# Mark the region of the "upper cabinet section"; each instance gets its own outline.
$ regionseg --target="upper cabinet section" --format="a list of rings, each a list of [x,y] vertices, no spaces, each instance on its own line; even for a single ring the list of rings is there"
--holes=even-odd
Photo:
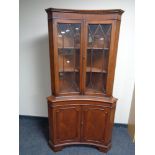
[[[50,8],[46,10],[48,16],[49,36],[50,52],[51,74],[52,83],[51,86],[53,95],[57,96],[74,95],[80,94],[83,95],[110,96],[112,95],[114,76],[116,59],[117,51],[118,40],[120,25],[121,15],[123,11],[118,9],[114,10],[74,10],[58,9]]]

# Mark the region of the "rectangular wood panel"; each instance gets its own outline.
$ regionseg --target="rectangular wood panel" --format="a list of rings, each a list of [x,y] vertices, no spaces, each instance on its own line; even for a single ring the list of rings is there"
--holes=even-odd
[[[107,124],[108,114],[105,108],[92,106],[87,107],[89,106],[83,108],[83,139],[84,141],[93,142],[103,143],[105,139],[106,134],[105,136],[106,128]]]
[[[80,138],[80,107],[78,106],[72,106],[70,107],[61,107],[57,108],[54,110],[55,118],[54,123],[55,121],[56,133],[56,139],[58,142],[71,141],[78,141]]]

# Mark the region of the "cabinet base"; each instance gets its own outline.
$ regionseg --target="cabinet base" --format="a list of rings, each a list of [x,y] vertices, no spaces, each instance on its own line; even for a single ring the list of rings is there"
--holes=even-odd
[[[61,151],[63,148],[71,145],[88,145],[92,146],[96,148],[101,152],[104,152],[105,153],[110,150],[111,146],[111,143],[106,146],[106,145],[97,144],[93,143],[79,142],[74,142],[59,144],[55,145],[50,141],[49,140],[49,144],[52,150],[55,152]]]
[[[105,148],[106,147],[98,147],[98,149],[100,152],[104,152],[104,153],[108,152],[111,148],[111,145]]]
[[[62,150],[64,148],[61,146],[57,146],[53,145],[51,141],[49,141],[49,145],[54,152],[57,152]]]

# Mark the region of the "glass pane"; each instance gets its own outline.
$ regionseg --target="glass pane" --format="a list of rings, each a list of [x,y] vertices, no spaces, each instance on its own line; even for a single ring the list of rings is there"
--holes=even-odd
[[[59,68],[59,88],[60,92],[79,92],[79,88],[80,70],[80,31],[81,29],[80,24],[59,24],[57,25],[58,33],[58,50]]]
[[[108,64],[109,50],[110,44],[111,28],[111,24],[89,24],[88,27],[88,37],[87,58],[86,77],[86,91],[91,92],[107,93],[106,92],[106,86],[107,74]]]

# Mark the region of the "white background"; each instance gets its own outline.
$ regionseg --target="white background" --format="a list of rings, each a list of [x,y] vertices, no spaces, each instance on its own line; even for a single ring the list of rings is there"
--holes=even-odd
[[[134,0],[116,0],[106,1],[101,0],[91,1],[82,1],[84,0],[76,1],[68,0],[62,1],[56,0],[50,1],[52,0],[20,0],[20,43],[20,81],[20,115],[44,116],[47,117],[47,112],[46,97],[51,95],[50,86],[50,72],[49,55],[48,34],[47,15],[45,9],[49,7],[63,8],[80,9],[123,9],[125,12],[122,17],[122,21],[120,31],[120,36],[118,50],[116,69],[114,84],[113,96],[118,98],[115,119],[115,123],[128,123],[128,119],[130,108],[133,90],[134,84],[134,68],[133,70],[134,62],[134,22]]]
[[[136,34],[135,62],[136,91],[135,89],[136,97],[136,155],[154,155],[155,153],[154,145],[155,133],[155,103],[154,99],[155,89],[155,60],[154,43],[155,29],[154,10],[155,2],[152,0],[143,1],[139,0],[136,0],[136,28],[135,26]],[[18,0],[10,1],[6,1],[1,2],[0,17],[1,21],[0,36],[0,40],[1,44],[0,49],[0,87],[0,120],[1,124],[0,133],[0,141],[1,145],[0,154],[8,155],[12,154],[19,155],[19,108],[18,110],[19,103],[18,99],[19,91],[19,84],[18,71],[19,62],[18,64],[19,56],[18,58],[19,46],[19,39],[18,35],[19,27]],[[14,143],[10,143],[11,140]],[[110,0],[107,1],[110,2]]]

